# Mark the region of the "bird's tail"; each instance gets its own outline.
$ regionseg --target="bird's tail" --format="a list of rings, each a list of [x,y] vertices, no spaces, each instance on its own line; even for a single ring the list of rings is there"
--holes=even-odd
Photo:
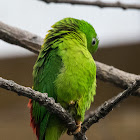
[[[32,100],[30,100],[28,104],[29,109],[30,107],[31,119],[31,125],[33,129],[34,133],[36,133],[38,140],[58,140],[62,134],[66,131],[66,128],[64,124],[59,119],[56,115],[51,114],[47,115],[49,114],[47,112],[42,119],[43,120],[41,120],[37,123],[36,124],[35,117],[34,115],[33,117],[33,107]]]
[[[66,128],[62,122],[63,121],[61,121],[56,117],[58,116],[52,115],[51,115],[48,122],[46,131],[45,135],[45,139],[43,140],[58,140],[63,133],[65,132]]]

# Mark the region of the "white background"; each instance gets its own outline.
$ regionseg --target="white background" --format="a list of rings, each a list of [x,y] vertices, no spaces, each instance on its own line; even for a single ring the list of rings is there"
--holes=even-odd
[[[116,44],[125,44],[123,43],[131,44],[136,42],[140,42],[140,10],[123,10],[119,8],[100,8],[93,6],[74,5],[66,4],[58,4],[50,3],[52,4],[47,4],[38,0],[0,0],[0,21],[10,25],[18,27],[39,35],[44,38],[46,33],[55,22],[63,18],[68,17],[72,17],[80,19],[84,19],[93,25],[97,33],[100,40],[100,47],[109,47]],[[13,45],[0,41],[0,58],[3,58],[15,56],[31,55],[34,54],[29,51],[17,46]],[[140,4],[140,1],[136,0],[123,0],[122,2],[132,3],[131,2]],[[112,2],[117,0],[107,0]]]

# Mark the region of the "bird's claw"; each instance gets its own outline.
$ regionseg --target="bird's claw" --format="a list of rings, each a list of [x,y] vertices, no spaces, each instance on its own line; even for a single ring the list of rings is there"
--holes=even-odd
[[[77,126],[77,128],[72,134],[74,135],[80,132],[81,130],[81,123],[83,122],[81,122],[75,126]]]
[[[77,125],[77,129],[73,132],[67,131],[67,134],[70,135],[75,135],[81,131],[81,126],[82,122],[80,121],[75,122],[77,123],[76,127]]]

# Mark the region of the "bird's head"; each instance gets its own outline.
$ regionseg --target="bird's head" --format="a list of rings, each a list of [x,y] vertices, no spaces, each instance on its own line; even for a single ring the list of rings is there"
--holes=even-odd
[[[79,20],[79,27],[80,31],[81,31],[85,34],[87,41],[87,47],[89,51],[91,54],[95,53],[98,47],[99,41],[99,40],[95,31],[95,30],[92,25],[87,22],[83,20]]]
[[[79,38],[83,39],[82,38],[81,36],[80,38],[81,33],[82,35],[84,34],[85,39],[86,37],[86,46],[90,53],[93,54],[97,50],[99,42],[97,35],[92,25],[87,22],[86,21],[73,18],[65,18],[55,23],[52,27],[54,29],[51,29],[47,37],[48,38],[50,38],[52,40],[57,38],[61,38],[68,34],[70,34],[72,32],[76,34],[78,36],[79,34]]]

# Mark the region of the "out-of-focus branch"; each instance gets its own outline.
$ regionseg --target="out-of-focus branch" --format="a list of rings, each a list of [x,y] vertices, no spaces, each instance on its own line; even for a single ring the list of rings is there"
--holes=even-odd
[[[42,44],[43,44],[43,39],[40,37],[36,35],[26,31],[22,30],[21,29],[10,26],[1,22],[0,23],[0,39],[1,39],[9,43],[15,44],[25,48],[37,54],[38,54]],[[125,72],[116,68],[107,65],[96,61],[97,71],[97,78],[104,81],[112,83],[117,86],[122,88],[125,89],[131,84],[138,78],[140,77],[139,75],[137,75]],[[140,98],[140,90],[138,90],[132,95],[139,96]]]
[[[96,109],[94,110],[96,111],[92,112],[89,114],[88,115],[85,119],[84,123],[82,124],[82,128],[81,132],[83,133],[87,132],[85,131],[90,128],[90,126],[97,122],[102,118],[103,118],[111,111],[116,107],[116,105],[125,99],[138,89],[140,86],[140,79],[137,79],[131,86],[122,92],[120,93],[116,96],[110,99],[104,103]]]
[[[15,27],[10,26],[2,22],[0,22],[0,39],[1,39],[9,43],[21,46],[35,53],[38,53],[40,49],[40,46],[43,42],[42,38],[36,35],[24,30],[20,29],[19,29]]]
[[[119,2],[112,2],[114,3],[110,2],[103,2],[98,0],[96,1],[92,1],[84,0],[86,1],[76,0],[39,0],[47,3],[66,3],[71,4],[86,5],[97,6],[101,8],[110,7],[115,8],[130,9],[140,9],[140,5],[138,4],[128,4],[124,3],[117,1]]]
[[[97,71],[97,78],[103,81],[112,83],[118,87],[119,87],[123,89],[125,89],[131,85],[136,79],[140,79],[140,75],[137,75],[129,73],[123,71],[113,67],[114,66],[109,66],[107,65],[96,61]],[[137,90],[137,91],[132,94],[135,96],[139,96],[140,98],[140,89]]]

